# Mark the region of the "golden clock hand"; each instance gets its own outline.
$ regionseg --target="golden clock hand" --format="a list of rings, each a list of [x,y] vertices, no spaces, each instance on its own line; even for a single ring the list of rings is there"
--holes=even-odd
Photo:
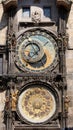
[[[25,50],[23,51],[25,52],[29,52],[31,51]]]
[[[24,50],[24,52],[30,52],[30,50]],[[31,53],[33,53],[32,50]]]

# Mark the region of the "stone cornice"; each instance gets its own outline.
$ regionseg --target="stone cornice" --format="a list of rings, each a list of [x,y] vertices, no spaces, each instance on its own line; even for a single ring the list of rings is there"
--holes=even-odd
[[[17,7],[17,0],[4,0],[6,1],[2,1],[3,7],[4,7],[4,11],[9,11],[7,10],[11,7]]]
[[[6,11],[12,6],[13,7],[17,7],[17,2],[19,1],[15,0],[2,0],[3,6],[5,11]],[[62,6],[67,10],[69,11],[71,7],[72,1],[70,0],[58,0],[56,1],[58,6],[58,7]]]
[[[70,0],[57,0],[57,3],[58,7],[62,6],[63,7],[67,10],[69,11],[71,7],[72,1]]]

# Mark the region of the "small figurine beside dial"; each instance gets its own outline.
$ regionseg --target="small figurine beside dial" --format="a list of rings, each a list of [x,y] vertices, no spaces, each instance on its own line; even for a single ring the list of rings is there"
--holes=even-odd
[[[49,34],[49,32],[39,29],[34,29],[36,30],[30,29],[32,30],[29,30],[25,32],[24,33],[24,34],[17,39],[16,52],[15,60],[15,64],[22,70],[24,71],[26,70],[32,72],[43,72],[47,70],[51,70],[55,68],[58,62],[58,49],[56,41],[54,37]]]

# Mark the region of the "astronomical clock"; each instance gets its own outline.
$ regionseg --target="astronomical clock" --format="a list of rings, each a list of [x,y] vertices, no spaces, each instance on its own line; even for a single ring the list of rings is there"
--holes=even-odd
[[[20,35],[17,40],[15,56],[15,64],[18,68],[24,72],[28,73],[29,71],[29,75],[35,72],[36,76],[42,73],[42,75],[43,77],[45,72],[47,75],[47,70],[49,73],[57,66],[58,62],[58,46],[56,41],[55,36],[50,34],[49,31],[45,31],[42,29],[33,29],[26,31],[22,34],[24,35]],[[41,79],[37,81],[37,80],[30,82],[29,80],[29,84],[25,85],[20,93],[19,93],[17,105],[17,112],[20,118],[25,122],[33,124],[42,124],[47,122],[51,120],[56,113],[57,111],[57,107],[59,107],[57,103],[59,102],[59,99],[57,91],[49,84],[51,83],[46,83],[41,81],[42,78],[40,77]],[[58,98],[57,100],[55,99]]]
[[[60,124],[60,120],[59,115],[61,111],[61,104],[60,93],[58,84],[55,83],[56,77],[56,72],[59,72],[59,54],[58,56],[59,49],[57,40],[57,36],[52,33],[51,31],[41,28],[31,28],[18,35],[16,40],[16,44],[14,48],[14,53],[13,51],[14,56],[13,59],[15,68],[18,70],[18,73],[14,73],[19,75],[13,78],[12,83],[10,82],[11,87],[12,85],[11,94],[11,105],[12,119],[15,125],[15,130],[25,130],[26,128],[31,129],[47,129],[47,130],[51,128],[57,129],[58,128],[59,129]]]
[[[17,40],[16,50],[15,57],[15,63],[17,67],[23,71],[25,71],[25,70],[32,73],[41,73],[49,71],[51,71],[57,66],[58,62],[58,47],[56,39],[56,35],[55,37],[51,32],[46,31],[48,30],[40,29],[32,29],[30,30],[29,30],[20,35]]]
[[[68,40],[68,36],[66,34],[67,13],[66,10],[69,6],[69,2],[72,2],[70,1],[66,2],[62,0],[61,1],[57,0],[52,0],[54,1],[48,0],[12,0],[5,0],[1,3],[3,4],[4,13],[8,13],[7,14],[8,21],[6,45],[4,45],[0,47],[1,53],[5,53],[7,55],[5,56],[0,56],[7,59],[5,61],[1,59],[1,61],[5,63],[1,65],[4,70],[2,72],[2,77],[0,74],[0,84],[6,91],[5,99],[4,116],[4,121],[6,128],[6,130],[60,130],[67,127],[68,108],[69,102],[67,95],[66,74],[65,56],[65,52],[67,47]],[[66,4],[66,9],[65,7]],[[7,65],[4,64],[6,63]]]
[[[62,78],[60,66],[61,66],[60,61],[60,57],[62,53],[60,49],[61,45],[62,44],[60,39],[58,39],[56,35],[51,31],[43,28],[37,28],[39,27],[35,28],[28,29],[17,35],[16,39],[15,44],[10,47],[10,45],[9,44],[10,50],[12,47],[12,51],[8,54],[12,56],[12,65],[14,66],[11,66],[15,68],[11,70],[9,74],[8,87],[6,95],[6,100],[5,111],[6,111],[5,115],[5,119],[7,126],[7,130],[10,130],[10,128],[13,128],[13,130],[17,130],[34,129],[38,129],[38,130],[42,129],[51,130],[49,129],[55,130],[60,129],[63,122],[62,117],[62,113],[64,109],[63,103],[63,78]],[[7,124],[9,120],[11,123]],[[11,115],[11,120],[10,118]]]
[[[1,46],[0,49],[1,53],[0,62],[3,62],[0,65],[3,69],[1,74],[0,75],[0,88],[1,92],[2,90],[6,90],[5,100],[4,115],[4,122],[6,127],[5,130],[60,130],[66,128],[67,128],[67,124],[68,110],[69,101],[67,95],[66,75],[65,54],[68,42],[68,37],[66,33],[66,29],[67,17],[69,13],[70,12],[65,12],[69,10],[70,10],[70,1],[67,2],[62,0],[52,0],[54,1],[48,0],[5,0],[2,2],[3,6],[4,12],[8,18],[7,23],[6,45]],[[5,53],[5,55],[4,56],[1,54]],[[1,90],[1,89],[1,85],[3,89]],[[3,16],[2,19],[3,21]],[[6,61],[3,60],[5,59]]]

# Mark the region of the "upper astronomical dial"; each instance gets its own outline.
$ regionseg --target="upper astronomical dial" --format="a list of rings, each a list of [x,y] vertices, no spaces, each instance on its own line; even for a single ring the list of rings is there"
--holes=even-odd
[[[58,62],[58,49],[57,44],[54,38],[55,37],[53,37],[47,32],[46,32],[39,30],[32,30],[25,32],[22,37],[21,35],[18,39],[18,42],[16,46],[16,53],[15,62],[18,67],[20,67],[20,69],[24,71],[25,69],[29,71],[36,72],[42,72],[46,70],[47,69],[51,70],[54,69],[55,65],[56,66]]]

